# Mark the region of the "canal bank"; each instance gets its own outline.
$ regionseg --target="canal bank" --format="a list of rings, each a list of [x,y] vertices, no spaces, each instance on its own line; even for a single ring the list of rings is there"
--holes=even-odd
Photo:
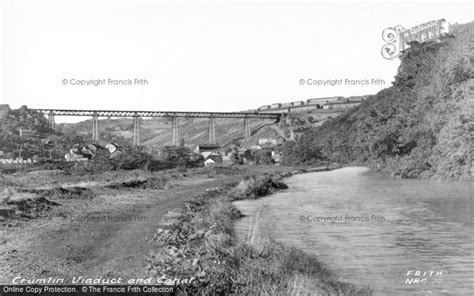
[[[172,212],[158,230],[154,240],[156,244],[156,251],[150,259],[150,276],[155,276],[162,271],[181,277],[195,277],[199,279],[191,285],[177,287],[182,294],[190,293],[197,294],[283,295],[372,295],[371,290],[366,286],[358,286],[338,280],[337,275],[319,261],[317,257],[306,253],[296,248],[287,246],[257,231],[258,224],[249,227],[245,238],[237,237],[234,224],[243,217],[232,203],[237,200],[258,199],[286,187],[282,180],[283,178],[307,172],[308,170],[294,170],[292,171],[247,176],[236,185],[211,188],[194,198],[179,210]],[[326,167],[309,170],[313,172],[332,169]]]

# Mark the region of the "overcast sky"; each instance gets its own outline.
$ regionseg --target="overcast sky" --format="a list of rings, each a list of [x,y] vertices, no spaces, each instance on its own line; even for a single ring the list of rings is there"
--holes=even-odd
[[[373,94],[390,85],[399,64],[398,60],[385,60],[379,52],[384,44],[380,34],[386,27],[398,25],[409,27],[435,19],[444,18],[450,23],[466,23],[472,21],[472,2],[416,3],[340,3],[247,1],[239,3],[224,1],[209,2],[195,1],[152,2],[100,1],[20,1],[2,0],[1,26],[2,74],[1,102],[16,108],[23,104],[33,108],[106,109],[119,110],[233,111],[249,109],[277,102],[293,101],[324,96]],[[318,86],[299,84],[300,79],[384,80],[386,84]],[[82,80],[102,80],[106,83],[97,85],[72,85]],[[132,85],[110,85],[110,80],[132,80]],[[145,79],[147,84],[135,84],[135,79]]]

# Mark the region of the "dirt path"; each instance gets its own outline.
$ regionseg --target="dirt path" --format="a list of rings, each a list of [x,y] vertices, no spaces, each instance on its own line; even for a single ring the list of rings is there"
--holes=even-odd
[[[69,280],[74,276],[99,277],[145,278],[147,274],[146,261],[147,254],[154,247],[148,242],[155,233],[160,221],[169,211],[179,207],[189,198],[209,188],[229,183],[234,183],[240,181],[240,176],[229,176],[211,179],[203,176],[181,180],[174,188],[162,190],[123,189],[117,190],[108,190],[90,201],[80,200],[60,200],[61,206],[55,208],[53,217],[37,219],[19,223],[13,226],[0,228],[0,283],[10,284],[14,277],[37,278],[57,277]]]

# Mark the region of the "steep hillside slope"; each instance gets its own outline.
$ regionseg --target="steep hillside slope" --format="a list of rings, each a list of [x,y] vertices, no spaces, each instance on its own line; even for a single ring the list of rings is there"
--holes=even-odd
[[[351,111],[308,132],[295,143],[286,146],[287,162],[314,162],[322,159],[347,163],[354,162],[366,164],[396,176],[405,177],[435,177],[445,179],[471,179],[472,161],[473,104],[474,78],[473,69],[474,59],[474,23],[451,26],[451,35],[436,41],[413,45],[401,58],[401,64],[392,87],[382,90]]]

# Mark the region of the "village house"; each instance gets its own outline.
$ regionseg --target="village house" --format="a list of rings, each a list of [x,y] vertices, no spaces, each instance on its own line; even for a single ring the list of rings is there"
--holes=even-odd
[[[217,152],[221,148],[219,144],[216,144],[213,143],[209,144],[199,144],[194,148],[194,152],[198,153],[207,152]]]

